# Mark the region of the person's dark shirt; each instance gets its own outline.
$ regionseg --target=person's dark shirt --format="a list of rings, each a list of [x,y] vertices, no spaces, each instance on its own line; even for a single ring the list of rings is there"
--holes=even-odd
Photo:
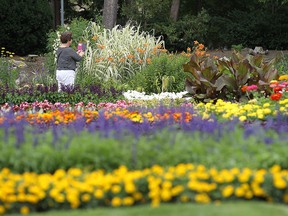
[[[75,52],[72,48],[68,47],[59,47],[57,51],[56,50],[57,58],[57,70],[75,70],[76,68],[76,62],[77,62],[81,61],[82,57]]]

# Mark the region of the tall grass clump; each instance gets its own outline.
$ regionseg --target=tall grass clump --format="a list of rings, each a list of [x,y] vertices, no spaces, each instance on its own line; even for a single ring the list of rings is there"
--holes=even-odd
[[[102,24],[82,19],[75,19],[68,25],[59,27],[56,32],[51,32],[49,38],[49,43],[48,47],[50,52],[47,55],[47,64],[49,68],[50,76],[55,79],[56,51],[60,44],[59,38],[61,33],[65,31],[71,31],[73,34],[72,48],[76,49],[78,43],[80,42],[85,43],[87,48],[83,61],[78,65],[76,77],[76,83],[84,86],[88,84],[99,83],[117,84],[126,83],[127,80],[143,69],[146,65],[150,64],[153,57],[158,55],[162,52],[166,52],[164,42],[161,37],[156,38],[152,33],[140,31],[140,26],[134,26],[128,23],[127,25],[123,27],[118,25],[111,30],[103,28]]]
[[[164,51],[164,42],[161,38],[157,38],[147,32],[141,32],[139,25],[138,27],[128,24],[124,27],[118,25],[111,29],[102,29],[101,26],[94,22],[90,22],[83,34],[83,39],[87,44],[87,49],[83,65],[83,78],[88,77],[93,80],[107,81],[112,80],[120,83],[131,77],[138,72],[148,64],[151,63],[151,58]]]

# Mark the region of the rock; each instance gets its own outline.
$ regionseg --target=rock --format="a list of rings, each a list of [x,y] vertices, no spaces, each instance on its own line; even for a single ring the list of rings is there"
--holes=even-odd
[[[13,67],[18,68],[27,68],[27,64],[25,62],[12,59],[9,61],[11,62]]]
[[[254,55],[260,54],[263,55],[267,55],[268,54],[268,50],[266,50],[264,51],[262,47],[258,46],[257,45],[254,49],[253,51],[253,49],[249,49],[249,54]]]

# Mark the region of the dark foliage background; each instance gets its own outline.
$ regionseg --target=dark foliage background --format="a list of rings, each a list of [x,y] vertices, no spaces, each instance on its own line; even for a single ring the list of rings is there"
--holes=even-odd
[[[51,8],[47,0],[0,0],[0,43],[1,47],[5,47],[6,49],[19,55],[32,54],[39,54],[45,52],[47,41],[47,34],[50,30],[52,26],[52,22],[53,18]]]

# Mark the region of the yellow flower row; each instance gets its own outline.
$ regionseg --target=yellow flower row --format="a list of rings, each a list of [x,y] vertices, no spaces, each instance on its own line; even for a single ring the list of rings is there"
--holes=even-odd
[[[240,121],[244,121],[248,119],[264,119],[269,116],[274,116],[280,112],[284,114],[288,114],[288,99],[281,100],[277,103],[271,101],[271,103],[267,102],[261,105],[256,102],[258,101],[249,101],[249,103],[245,104],[226,102],[220,99],[214,104],[212,102],[204,104],[205,103],[200,103],[196,105],[196,109],[200,112],[203,118],[209,118],[212,113],[220,116],[225,119],[239,118]]]
[[[52,209],[58,207],[63,207],[78,208],[84,206],[89,203],[96,206],[102,205],[115,207],[120,206],[129,206],[139,203],[151,203],[154,207],[158,206],[161,202],[170,202],[170,201],[207,203],[231,198],[246,199],[260,198],[267,201],[271,201],[276,200],[281,202],[288,203],[288,170],[282,170],[280,166],[276,165],[269,170],[260,169],[254,170],[247,168],[241,169],[235,168],[218,170],[214,168],[207,168],[203,165],[185,164],[178,165],[165,168],[157,165],[147,169],[130,171],[124,165],[109,173],[102,170],[98,170],[91,172],[86,172],[77,168],[72,168],[67,171],[60,169],[53,174],[46,173],[42,174],[30,173],[17,174],[13,173],[7,168],[2,169],[0,173],[0,214],[17,211],[26,214],[42,205],[47,206]]]

